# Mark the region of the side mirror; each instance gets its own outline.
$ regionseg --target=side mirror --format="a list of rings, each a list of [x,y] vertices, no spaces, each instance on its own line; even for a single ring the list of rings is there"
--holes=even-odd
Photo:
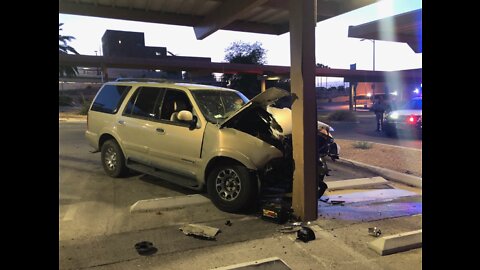
[[[183,110],[179,112],[177,116],[177,119],[181,121],[192,121],[193,119],[193,115],[190,111],[184,110]]]
[[[196,127],[197,121],[198,118],[192,114],[192,112],[185,110],[183,110],[178,113],[177,118],[178,120],[183,121],[189,123],[189,129],[192,130]]]

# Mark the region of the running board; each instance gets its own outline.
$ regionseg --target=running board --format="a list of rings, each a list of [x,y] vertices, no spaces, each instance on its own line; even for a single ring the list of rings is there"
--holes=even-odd
[[[141,164],[131,160],[127,160],[126,165],[128,168],[142,173],[154,176],[161,179],[190,189],[197,190],[201,190],[204,186],[199,186],[197,182],[193,179],[186,178],[175,174],[159,170],[153,167]]]

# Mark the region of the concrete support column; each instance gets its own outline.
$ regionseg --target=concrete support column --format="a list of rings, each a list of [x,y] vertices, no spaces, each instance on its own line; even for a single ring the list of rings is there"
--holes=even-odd
[[[352,82],[350,82],[349,85],[350,85],[349,88],[349,110],[352,111],[353,109],[353,98],[354,94],[353,96],[354,87]]]
[[[102,82],[108,82],[108,68],[104,65],[102,65]]]
[[[264,92],[266,89],[266,80],[265,79],[261,79],[261,92]]]
[[[315,85],[315,67],[316,69],[315,53],[316,0],[289,0],[290,20],[289,18],[290,34],[291,66],[290,76],[291,78],[291,91],[293,96],[292,113],[292,123],[293,155],[295,166],[293,181],[292,204],[294,215],[304,221],[317,220],[317,143],[316,139],[317,129],[317,119]]]

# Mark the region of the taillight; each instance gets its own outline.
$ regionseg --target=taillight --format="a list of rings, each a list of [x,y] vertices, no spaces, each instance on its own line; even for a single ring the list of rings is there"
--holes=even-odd
[[[412,116],[408,116],[406,119],[406,122],[409,124],[416,124],[418,120],[419,117],[414,115],[410,115]]]

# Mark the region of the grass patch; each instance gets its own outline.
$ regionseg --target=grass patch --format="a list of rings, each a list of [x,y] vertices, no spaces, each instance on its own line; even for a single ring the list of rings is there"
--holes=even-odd
[[[327,115],[327,119],[331,121],[347,121],[356,122],[357,120],[356,116],[353,112],[345,110],[337,110]]]
[[[354,148],[361,149],[369,149],[373,147],[373,143],[364,141],[357,141],[352,144]]]

